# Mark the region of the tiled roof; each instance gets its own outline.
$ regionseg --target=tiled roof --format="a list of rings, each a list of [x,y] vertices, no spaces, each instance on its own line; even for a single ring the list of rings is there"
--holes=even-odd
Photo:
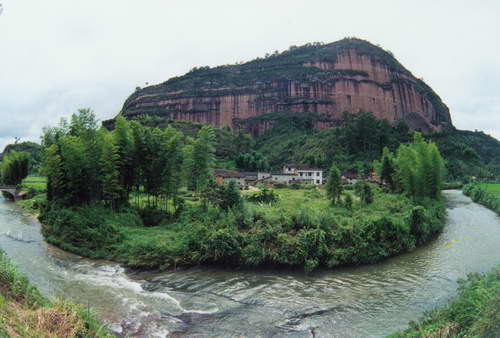
[[[283,166],[290,168],[300,170],[320,171],[323,171],[323,169],[317,168],[312,168],[306,165],[296,164],[286,164]]]
[[[245,176],[244,174],[237,171],[221,169],[215,169],[214,172],[215,176],[217,176],[225,178],[244,178]]]

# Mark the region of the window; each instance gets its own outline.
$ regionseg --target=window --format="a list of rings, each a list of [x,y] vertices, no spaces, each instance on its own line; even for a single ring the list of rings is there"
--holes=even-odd
[[[316,176],[320,176],[320,172],[318,172],[317,171]]]
[[[320,184],[320,180],[316,180],[316,183],[319,184]]]
[[[300,173],[301,178],[303,175],[303,173]]]
[[[312,173],[308,173],[308,176],[312,176]]]

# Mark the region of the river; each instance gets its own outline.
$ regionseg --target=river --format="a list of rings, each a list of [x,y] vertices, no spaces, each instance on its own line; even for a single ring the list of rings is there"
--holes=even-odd
[[[254,271],[213,268],[195,268],[174,272],[149,273],[128,271],[113,262],[88,260],[62,251],[45,243],[40,232],[40,226],[33,216],[27,215],[11,202],[0,198],[0,246],[40,290],[48,297],[64,297],[92,308],[115,332],[136,337],[164,337],[168,335],[195,337],[312,337],[314,332],[315,337],[379,337],[407,327],[408,321],[417,319],[425,311],[445,303],[456,294],[457,280],[472,272],[485,272],[500,262],[500,218],[493,212],[473,202],[458,191],[445,191],[448,208],[447,224],[442,234],[430,244],[375,265],[319,271],[309,275],[296,271]]]

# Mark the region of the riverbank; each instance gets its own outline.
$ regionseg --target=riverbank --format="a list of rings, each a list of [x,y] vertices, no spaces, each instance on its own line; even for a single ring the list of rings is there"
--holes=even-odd
[[[166,269],[204,264],[216,264],[247,267],[268,266],[300,267],[309,272],[319,267],[333,267],[374,263],[395,255],[410,251],[433,238],[444,226],[445,209],[442,201],[427,200],[422,206],[399,194],[390,194],[375,188],[374,202],[366,206],[358,202],[348,207],[343,205],[331,206],[321,190],[275,190],[279,201],[273,204],[245,202],[240,208],[223,210],[202,204],[187,206],[181,215],[174,219],[168,217],[161,219],[158,225],[147,227],[141,211],[133,208],[123,209],[117,213],[98,205],[70,208],[53,205],[43,210],[40,219],[43,224],[43,232],[48,242],[71,252],[88,257],[111,259],[137,269]]]
[[[425,313],[422,319],[417,322],[410,323],[410,328],[403,332],[398,332],[388,337],[394,338],[411,337],[497,337],[500,333],[500,265],[488,272],[484,274],[470,274],[466,280],[459,281],[458,296],[450,302],[447,306]]]
[[[466,196],[470,197],[474,202],[481,204],[494,211],[500,215],[500,183],[490,183],[488,184],[484,183],[482,184],[469,184],[464,187],[463,192]]]
[[[288,336],[311,337],[309,328],[314,327],[318,336],[365,337],[373,336],[380,337],[408,328],[408,321],[421,317],[423,312],[445,304],[456,295],[456,280],[472,272],[486,272],[496,265],[500,258],[500,224],[497,216],[483,206],[473,203],[459,191],[444,191],[444,196],[448,207],[447,224],[442,233],[429,243],[409,252],[373,265],[328,269],[318,269],[307,275],[300,270],[251,268],[245,269],[203,266],[173,271],[140,271],[123,269],[120,265],[105,261],[84,259],[46,244],[40,233],[40,223],[27,216],[14,204],[5,200],[0,201],[0,233],[9,234],[0,237],[0,245],[43,294],[53,298],[61,296],[80,304],[88,305],[116,331],[132,336],[138,332],[151,336],[164,336],[169,333],[190,336]]]
[[[73,303],[62,300],[53,302],[42,296],[36,288],[32,286],[24,275],[18,272],[16,266],[12,264],[4,252],[0,251],[0,337],[56,337],[60,338],[73,337],[115,337],[107,331],[106,327],[97,320],[91,311]]]

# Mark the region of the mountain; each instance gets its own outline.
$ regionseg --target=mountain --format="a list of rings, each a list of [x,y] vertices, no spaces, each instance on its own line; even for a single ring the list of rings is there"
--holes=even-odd
[[[392,125],[402,120],[412,129],[418,129],[427,132],[453,129],[449,109],[432,89],[400,64],[391,53],[366,41],[353,38],[348,38],[328,44],[313,43],[298,47],[292,46],[286,51],[269,55],[241,64],[194,68],[185,75],[172,78],[163,83],[136,90],[124,103],[121,114],[129,119],[148,118],[188,121],[247,130],[258,136],[274,125],[277,120],[289,117],[306,115],[311,117],[313,126],[322,129],[339,123],[344,113],[372,112],[376,118],[388,120]]]

